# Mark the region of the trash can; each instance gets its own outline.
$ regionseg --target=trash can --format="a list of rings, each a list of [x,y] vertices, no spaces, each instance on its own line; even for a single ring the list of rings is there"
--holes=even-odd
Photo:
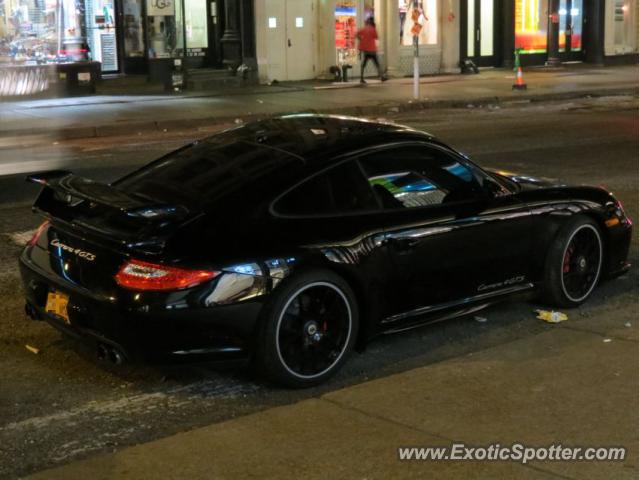
[[[149,59],[149,74],[148,79],[150,83],[159,83],[163,84],[166,91],[182,91],[186,86],[185,74],[181,58],[164,58],[160,59]]]
[[[101,77],[101,62],[88,61],[86,62],[80,62],[56,65],[56,86],[57,94],[63,96],[93,95],[96,91],[96,86]]]

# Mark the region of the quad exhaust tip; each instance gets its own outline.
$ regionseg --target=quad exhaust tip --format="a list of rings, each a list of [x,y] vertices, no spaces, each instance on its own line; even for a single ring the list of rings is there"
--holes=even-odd
[[[38,320],[38,319],[37,315],[34,309],[29,303],[25,303],[25,313],[30,319],[34,320]]]

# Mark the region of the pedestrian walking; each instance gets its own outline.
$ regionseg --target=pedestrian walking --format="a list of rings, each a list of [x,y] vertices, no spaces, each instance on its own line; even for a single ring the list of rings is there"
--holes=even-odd
[[[366,20],[364,27],[357,32],[357,37],[359,41],[359,48],[361,59],[361,77],[360,82],[365,85],[364,74],[365,69],[370,59],[375,64],[379,76],[382,81],[386,80],[380,66],[377,54],[377,42],[378,36],[375,24],[374,19],[371,17]]]

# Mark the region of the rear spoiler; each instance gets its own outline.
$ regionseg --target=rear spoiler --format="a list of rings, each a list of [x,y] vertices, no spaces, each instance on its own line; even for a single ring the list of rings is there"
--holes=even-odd
[[[65,201],[69,206],[77,205],[78,201],[86,201],[121,211],[128,216],[150,219],[173,217],[171,218],[185,217],[189,212],[185,206],[154,203],[144,199],[126,193],[110,185],[97,182],[84,177],[78,176],[66,170],[54,170],[36,174],[28,175],[27,181],[43,185],[45,189],[50,189],[58,195],[58,200]]]
[[[143,248],[146,253],[157,253],[158,248],[164,248],[164,242],[159,243],[160,237],[165,236],[169,227],[176,227],[195,215],[187,207],[157,202],[143,197],[130,194],[113,186],[88,179],[65,170],[54,170],[28,175],[27,181],[44,186],[33,206],[34,210],[52,220],[64,223],[72,227],[79,227],[112,243],[129,248],[154,245],[151,250]],[[96,214],[97,206],[103,207]],[[140,238],[147,239],[140,242]]]

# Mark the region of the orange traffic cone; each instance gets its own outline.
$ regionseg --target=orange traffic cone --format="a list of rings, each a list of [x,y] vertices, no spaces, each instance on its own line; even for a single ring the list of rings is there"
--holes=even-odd
[[[516,80],[512,87],[513,90],[527,90],[527,86],[523,78],[523,74],[521,66],[518,66],[516,76]]]

